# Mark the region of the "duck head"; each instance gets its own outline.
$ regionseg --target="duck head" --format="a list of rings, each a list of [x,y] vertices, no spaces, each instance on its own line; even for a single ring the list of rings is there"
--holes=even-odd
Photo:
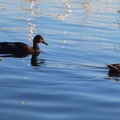
[[[44,38],[40,35],[36,35],[33,40],[33,44],[43,43],[43,44],[47,45],[49,44],[45,42]]]

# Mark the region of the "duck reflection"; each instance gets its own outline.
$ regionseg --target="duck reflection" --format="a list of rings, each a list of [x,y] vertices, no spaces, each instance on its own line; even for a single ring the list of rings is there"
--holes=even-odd
[[[38,59],[38,55],[40,55],[40,52],[36,53],[28,54],[0,54],[0,57],[7,57],[20,58],[24,58],[29,56],[32,55],[31,60],[31,66],[40,66],[45,65],[45,60],[43,59]]]
[[[120,73],[118,72],[114,72],[110,70],[108,72],[109,77],[120,77]]]
[[[41,52],[32,54],[31,61],[31,65],[34,66],[40,66],[45,65],[45,60],[43,59],[38,59],[37,57],[40,53]]]

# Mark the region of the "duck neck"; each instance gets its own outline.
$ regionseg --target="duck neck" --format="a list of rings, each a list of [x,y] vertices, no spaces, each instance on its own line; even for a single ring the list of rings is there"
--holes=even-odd
[[[33,43],[33,49],[37,52],[41,51],[40,50],[38,44],[39,43]]]

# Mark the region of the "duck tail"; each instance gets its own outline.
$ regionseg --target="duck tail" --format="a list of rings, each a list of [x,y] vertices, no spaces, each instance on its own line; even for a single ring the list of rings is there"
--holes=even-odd
[[[113,64],[106,64],[110,71],[117,72],[118,72],[118,71],[117,67]]]

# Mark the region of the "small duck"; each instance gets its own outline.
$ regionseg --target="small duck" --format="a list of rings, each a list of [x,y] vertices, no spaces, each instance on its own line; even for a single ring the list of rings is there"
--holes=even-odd
[[[110,72],[119,73],[120,73],[120,64],[107,64],[107,68],[108,67]]]
[[[41,35],[36,35],[33,40],[33,47],[31,47],[28,45],[24,43],[20,42],[0,42],[0,54],[29,54],[36,53],[40,52],[40,47],[39,49],[38,43],[42,43],[46,45],[48,45],[45,41]]]

